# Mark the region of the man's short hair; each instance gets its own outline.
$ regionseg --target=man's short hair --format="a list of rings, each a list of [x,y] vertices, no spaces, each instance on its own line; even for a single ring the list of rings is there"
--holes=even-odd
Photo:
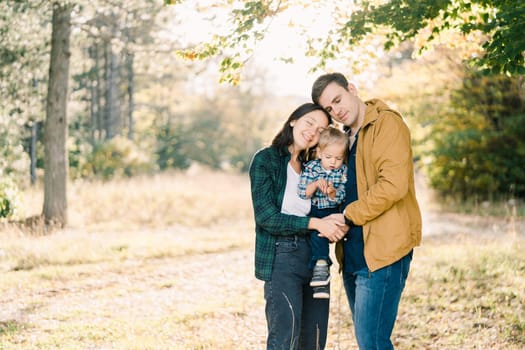
[[[319,104],[319,98],[320,96],[328,85],[333,82],[344,88],[346,90],[348,90],[348,85],[349,85],[348,81],[344,75],[335,71],[334,73],[330,73],[322,75],[317,78],[313,84],[311,94],[312,100],[315,104]]]

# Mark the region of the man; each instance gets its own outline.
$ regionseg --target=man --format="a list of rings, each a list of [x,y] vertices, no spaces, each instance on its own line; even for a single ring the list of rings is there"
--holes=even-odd
[[[346,237],[336,245],[336,254],[342,270],[344,284],[353,317],[356,339],[361,350],[394,349],[390,339],[397,315],[398,307],[410,266],[413,248],[421,243],[421,213],[415,196],[414,175],[410,133],[400,114],[378,99],[363,101],[358,97],[357,90],[340,72],[319,76],[312,86],[312,100],[323,107],[337,121],[342,123],[350,139],[345,201],[343,205],[343,214],[335,214],[350,227]]]

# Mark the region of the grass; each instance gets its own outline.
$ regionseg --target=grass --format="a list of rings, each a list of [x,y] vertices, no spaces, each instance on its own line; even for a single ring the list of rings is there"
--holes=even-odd
[[[0,321],[0,335],[4,336],[8,336],[17,332],[21,330],[24,327],[20,323],[15,320],[3,320],[5,321]]]
[[[506,199],[500,199],[496,201],[487,201],[489,200],[481,201],[476,198],[471,198],[465,201],[460,201],[449,198],[440,198],[441,206],[443,210],[458,213],[462,213],[471,215],[484,216],[507,217],[517,216],[521,217],[525,216],[525,203],[521,200],[517,199],[511,195]]]
[[[40,349],[263,349],[266,335],[262,283],[253,277],[253,225],[247,176],[205,172],[192,174],[176,173],[104,183],[75,183],[70,186],[70,222],[65,230],[44,234],[41,230],[4,224],[0,230],[0,350]],[[423,245],[416,250],[392,339],[398,349],[525,349],[525,241],[523,233],[511,234],[503,230],[498,234],[449,233],[424,237]],[[351,318],[339,275],[333,274],[330,325],[327,349],[357,349],[353,334]],[[39,212],[41,194],[37,188],[25,193],[25,214],[32,215]]]
[[[109,182],[94,182],[78,181],[68,184],[68,228],[94,232],[107,231],[156,230],[174,226],[191,227],[206,227],[227,222],[244,220],[252,215],[252,209],[249,201],[248,176],[213,172],[195,166],[188,172],[163,173],[155,175],[120,179]],[[43,190],[40,185],[25,191],[22,200],[21,217],[29,217],[42,213]]]
[[[525,282],[525,257],[523,253],[523,240],[499,241],[492,240],[482,241],[473,237],[451,237],[444,239],[426,241],[424,246],[418,249],[404,297],[399,319],[397,332],[401,335],[398,339],[400,348],[455,349],[520,349],[525,347],[525,337],[522,331],[525,320],[525,292],[522,287]]]

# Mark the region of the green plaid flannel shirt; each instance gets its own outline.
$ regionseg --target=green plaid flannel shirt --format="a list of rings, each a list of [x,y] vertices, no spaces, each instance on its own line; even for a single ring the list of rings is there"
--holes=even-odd
[[[274,147],[268,147],[258,151],[254,156],[251,163],[249,172],[250,176],[252,201],[254,211],[256,236],[255,243],[255,277],[264,281],[269,281],[271,277],[273,264],[275,256],[275,245],[277,236],[304,234],[308,232],[309,217],[305,217],[283,214],[281,210],[287,179],[287,168],[291,155],[287,149],[278,149]]]

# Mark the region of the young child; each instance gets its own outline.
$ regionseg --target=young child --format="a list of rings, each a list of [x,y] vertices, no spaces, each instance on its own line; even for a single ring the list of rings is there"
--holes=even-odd
[[[346,158],[346,153],[348,149],[348,137],[344,132],[334,127],[329,127],[321,133],[317,148],[317,159],[308,162],[301,174],[298,187],[299,196],[304,199],[311,199],[311,209],[310,216],[321,217],[340,212],[340,205],[345,197],[346,165],[342,163]],[[329,288],[330,275],[329,268],[332,262],[329,257],[329,243],[327,239],[319,236],[317,231],[311,231],[311,249],[312,253],[310,266],[314,269],[310,286],[314,287],[314,298],[330,298]]]

